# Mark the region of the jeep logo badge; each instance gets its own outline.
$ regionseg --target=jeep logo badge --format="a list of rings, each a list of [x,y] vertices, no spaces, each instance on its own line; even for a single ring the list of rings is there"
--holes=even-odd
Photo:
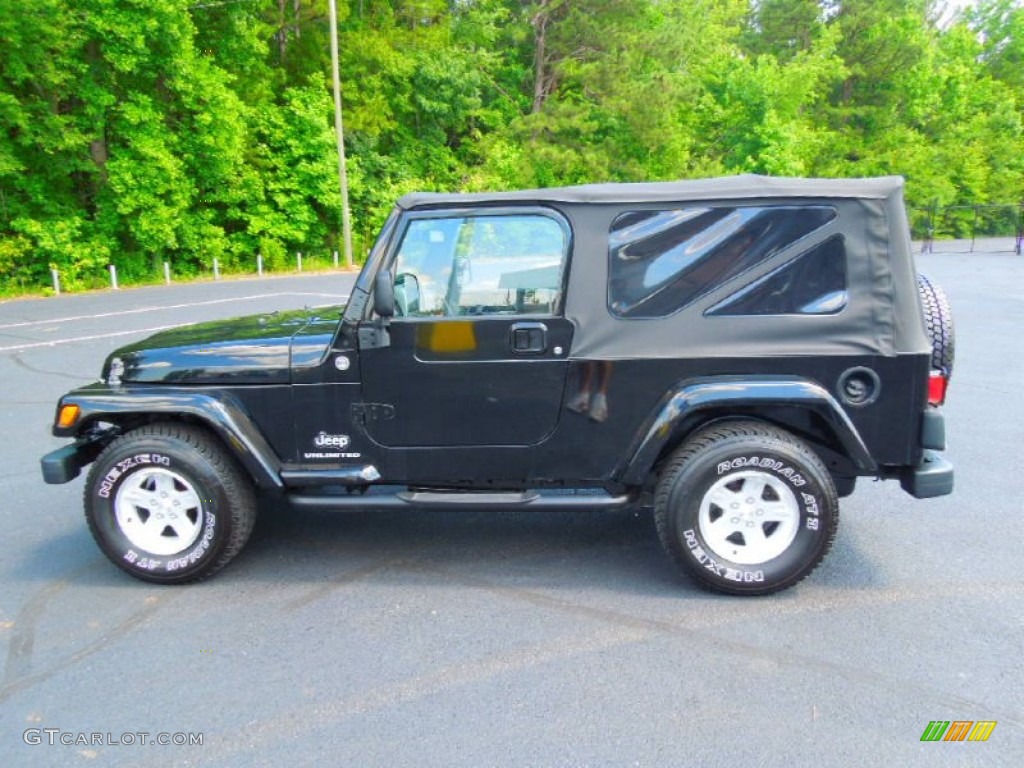
[[[348,435],[334,435],[328,434],[322,430],[313,440],[315,446],[319,448],[332,447],[340,449],[346,448],[350,444],[350,439]]]

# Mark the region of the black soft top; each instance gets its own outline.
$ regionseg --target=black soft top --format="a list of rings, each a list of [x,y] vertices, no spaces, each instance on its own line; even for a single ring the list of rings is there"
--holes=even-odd
[[[918,295],[916,272],[903,199],[903,178],[805,179],[743,175],[687,181],[595,185],[489,193],[413,193],[400,198],[399,210],[535,204],[557,210],[569,220],[573,231],[572,256],[564,312],[576,327],[570,354],[571,358],[606,359],[676,357],[744,357],[810,355],[867,355],[928,354],[931,345],[924,331]],[[668,317],[630,320],[614,317],[608,307],[609,231],[615,216],[630,210],[657,210],[694,205],[767,205],[827,205],[837,210],[837,218],[779,253]],[[708,317],[705,312],[716,302],[816,244],[832,236],[841,236],[845,244],[849,304],[835,315],[793,316]]]
[[[515,202],[602,204],[701,201],[716,199],[785,198],[855,198],[880,200],[902,195],[903,178],[894,176],[888,177],[845,179],[812,179],[771,177],[749,174],[727,177],[680,181],[640,183],[611,183],[501,192],[459,193],[413,193],[403,196],[397,204],[404,209],[432,206],[476,205],[490,203]]]

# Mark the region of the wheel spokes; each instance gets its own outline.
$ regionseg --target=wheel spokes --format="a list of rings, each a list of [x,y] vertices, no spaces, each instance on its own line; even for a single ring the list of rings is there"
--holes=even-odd
[[[126,478],[114,501],[115,518],[122,532],[133,545],[152,555],[165,556],[175,555],[187,549],[199,536],[203,522],[202,502],[197,491],[185,477],[168,469],[151,468],[141,470]]]
[[[792,511],[786,503],[780,501],[778,502],[763,502],[761,507],[763,514],[759,516],[764,522],[784,522],[790,519],[792,515]]]
[[[151,510],[158,504],[153,493],[140,487],[126,488],[122,497],[125,503],[139,509]]]
[[[760,502],[763,498],[767,484],[765,477],[749,477],[744,479],[742,495],[744,496],[744,501]]]
[[[154,485],[154,489],[161,498],[167,498],[175,491],[174,480],[170,475],[159,473],[152,476]]]
[[[713,555],[745,565],[754,565],[766,562],[778,556],[788,547],[796,533],[800,516],[799,506],[795,495],[779,478],[760,470],[740,470],[718,480],[703,496],[699,516],[699,527],[709,550]]]
[[[715,552],[722,552],[727,551],[732,547],[736,546],[732,538],[738,533],[736,527],[722,518],[703,532],[707,542]]]
[[[184,515],[187,511],[201,509],[201,502],[197,494],[190,488],[174,492],[170,499],[170,503],[173,509],[178,513]]]

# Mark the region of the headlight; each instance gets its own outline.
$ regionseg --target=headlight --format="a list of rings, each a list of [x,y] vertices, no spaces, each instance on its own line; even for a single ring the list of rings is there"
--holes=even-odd
[[[118,357],[114,357],[110,363],[107,380],[107,384],[110,386],[119,386],[124,372],[124,365],[122,360]]]

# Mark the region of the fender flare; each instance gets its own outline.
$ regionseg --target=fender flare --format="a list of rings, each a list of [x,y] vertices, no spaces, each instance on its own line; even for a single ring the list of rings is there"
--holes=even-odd
[[[162,389],[158,392],[127,391],[93,386],[70,392],[61,398],[57,407],[57,414],[63,405],[75,404],[82,410],[74,426],[65,428],[53,426],[53,435],[60,437],[79,437],[89,425],[97,421],[121,422],[125,416],[190,416],[214,432],[249,473],[259,488],[284,489],[280,474],[281,463],[275,452],[241,404],[228,394]]]
[[[724,376],[683,381],[664,396],[644,423],[628,453],[628,459],[615,471],[616,479],[626,485],[640,485],[644,482],[665,447],[677,433],[682,424],[700,413],[715,410],[730,412],[744,408],[763,406],[783,406],[807,409],[822,417],[846,455],[860,473],[869,474],[877,472],[877,466],[856,428],[834,397],[817,382],[797,377],[751,376]]]

